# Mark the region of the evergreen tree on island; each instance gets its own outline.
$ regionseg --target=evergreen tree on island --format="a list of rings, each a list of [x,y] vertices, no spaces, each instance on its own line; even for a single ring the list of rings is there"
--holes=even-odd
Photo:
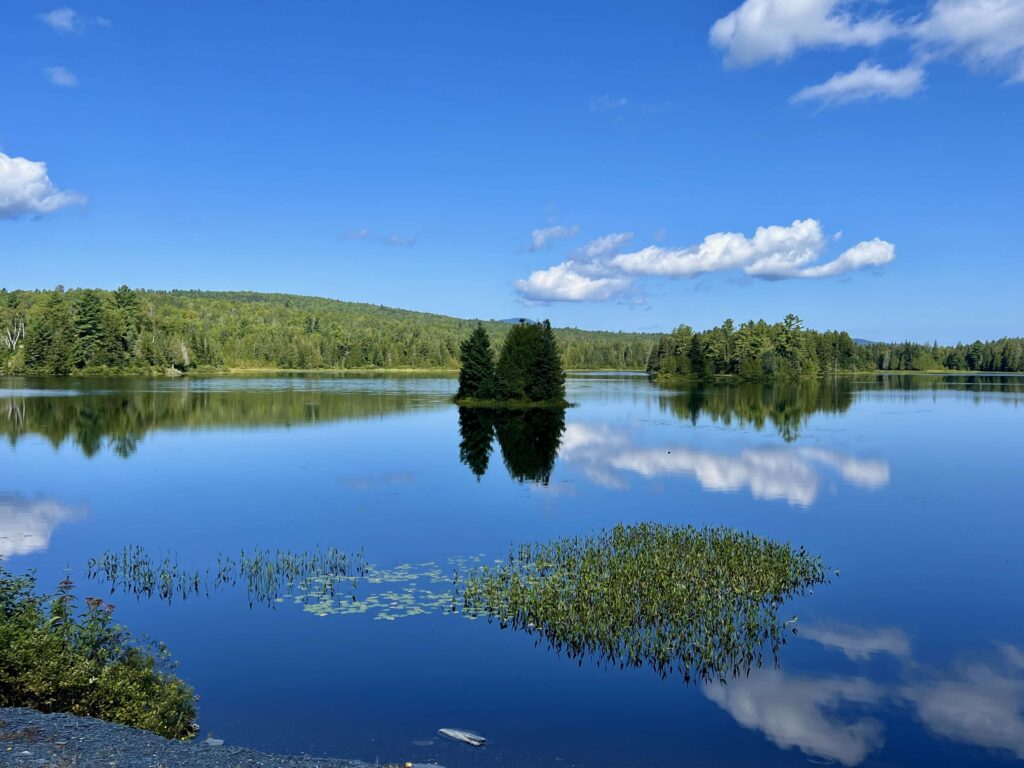
[[[565,377],[556,340],[549,322],[545,320],[542,324],[521,322],[511,328],[503,344],[495,372],[498,397],[502,400],[557,404],[565,404]]]
[[[469,337],[460,345],[460,358],[461,364],[457,399],[471,398],[484,400],[495,398],[495,373],[493,353],[488,335],[482,324],[478,324]]]
[[[565,375],[557,342],[549,322],[535,323],[521,321],[511,327],[503,343],[497,363],[494,363],[488,335],[480,324],[460,346],[461,367],[456,401],[463,405],[499,406],[503,403],[565,407]]]

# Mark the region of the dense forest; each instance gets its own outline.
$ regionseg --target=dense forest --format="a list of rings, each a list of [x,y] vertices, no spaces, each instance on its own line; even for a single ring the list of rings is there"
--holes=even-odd
[[[123,286],[116,290],[0,291],[0,373],[36,374],[194,372],[234,369],[458,369],[460,344],[471,335],[478,321],[357,303],[279,294],[133,290]],[[736,326],[731,320],[701,333],[683,325],[668,335],[585,331],[571,328],[554,329],[563,367],[570,369],[644,370],[656,376],[705,378],[722,374],[754,380],[857,371],[935,371],[1024,372],[1024,338],[1009,338],[949,346],[913,343],[857,343],[847,332],[807,330],[794,314],[780,322],[750,321]],[[491,321],[482,324],[498,348],[515,323]]]
[[[805,329],[799,317],[790,313],[780,322],[750,321],[736,326],[731,319],[710,330],[696,333],[686,324],[660,339],[652,349],[647,366],[648,373],[655,376],[705,378],[722,375],[748,380],[787,378],[856,371],[933,371],[942,370],[1008,372],[1024,372],[1024,338],[1007,338],[988,342],[976,341],[967,345],[946,346],[911,343],[857,343],[848,333],[840,331],[817,331]]]
[[[80,289],[66,290],[60,287],[52,291],[0,291],[0,372],[54,374],[163,371],[173,369],[182,372],[238,368],[305,369],[458,369],[460,344],[476,326],[476,321],[335,300],[277,294],[131,290],[124,286],[115,291]],[[656,336],[651,334],[594,332],[575,329],[554,330],[565,368],[642,370]],[[495,321],[483,323],[494,343],[501,344],[513,324]]]

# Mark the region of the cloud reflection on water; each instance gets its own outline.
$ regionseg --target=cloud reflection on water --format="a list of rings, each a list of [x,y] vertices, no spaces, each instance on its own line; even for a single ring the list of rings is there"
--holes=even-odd
[[[838,712],[841,707],[875,705],[884,697],[885,690],[864,678],[843,678],[835,677],[819,679],[793,676],[774,669],[753,671],[748,678],[740,678],[725,685],[717,684],[704,687],[705,696],[725,710],[742,726],[762,731],[768,739],[783,749],[796,747],[807,755],[831,759],[849,766],[857,765],[884,743],[884,729],[880,722],[869,717],[843,719]]]
[[[52,500],[44,499],[30,499],[15,495],[0,494],[0,557],[6,557],[43,552],[48,548],[53,531],[61,524],[79,517],[79,511]]]
[[[1005,643],[991,659],[932,671],[911,659],[911,641],[904,631],[893,628],[870,629],[843,625],[826,625],[801,629],[801,636],[843,653],[851,660],[865,662],[882,652],[902,660],[903,683],[875,683],[865,676],[820,678],[796,676],[776,669],[761,669],[727,684],[705,686],[704,694],[733,717],[741,726],[761,731],[767,739],[783,749],[797,748],[806,755],[830,759],[846,765],[857,765],[885,744],[885,731],[880,719],[885,705],[907,707],[931,734],[958,743],[1007,753],[1024,761],[1024,651]]]
[[[629,435],[606,424],[572,423],[566,427],[559,456],[565,461],[577,464],[588,479],[606,488],[620,490],[628,487],[627,478],[629,474],[650,478],[672,475],[692,475],[705,490],[717,492],[735,492],[747,489],[755,499],[784,500],[795,506],[811,506],[818,496],[826,469],[850,484],[871,489],[883,488],[890,481],[890,467],[884,460],[859,458],[815,447],[767,447],[746,449],[735,455],[697,450],[682,446],[660,447],[637,447],[631,441]]]

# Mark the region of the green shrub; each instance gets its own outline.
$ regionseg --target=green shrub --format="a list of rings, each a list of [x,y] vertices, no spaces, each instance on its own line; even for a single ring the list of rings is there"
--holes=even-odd
[[[62,581],[54,595],[37,595],[35,575],[14,576],[0,566],[0,707],[26,707],[45,712],[63,712],[102,719],[149,730],[169,738],[190,739],[196,732],[196,698],[191,688],[173,674],[168,652],[163,645],[148,647],[137,643],[127,631],[113,622],[113,606],[97,598],[86,598],[84,610],[79,610],[71,581]]]

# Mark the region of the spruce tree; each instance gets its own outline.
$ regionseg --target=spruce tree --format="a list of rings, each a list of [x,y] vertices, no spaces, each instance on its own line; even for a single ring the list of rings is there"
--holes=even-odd
[[[495,374],[493,354],[488,335],[482,324],[478,324],[469,337],[460,345],[460,358],[461,364],[457,399],[473,398],[480,399],[489,399],[495,397]]]
[[[537,357],[534,366],[534,399],[546,402],[560,402],[565,400],[565,373],[562,367],[558,345],[549,321],[545,320],[541,325],[537,327],[538,341]]]
[[[533,323],[522,322],[514,326],[506,337],[496,369],[498,396],[503,399],[537,402],[562,402],[565,396],[564,381],[565,376],[557,344],[549,322]]]
[[[496,367],[496,387],[498,397],[503,400],[519,401],[528,399],[527,391],[533,362],[531,324],[526,322],[520,322],[510,329],[503,344]]]

